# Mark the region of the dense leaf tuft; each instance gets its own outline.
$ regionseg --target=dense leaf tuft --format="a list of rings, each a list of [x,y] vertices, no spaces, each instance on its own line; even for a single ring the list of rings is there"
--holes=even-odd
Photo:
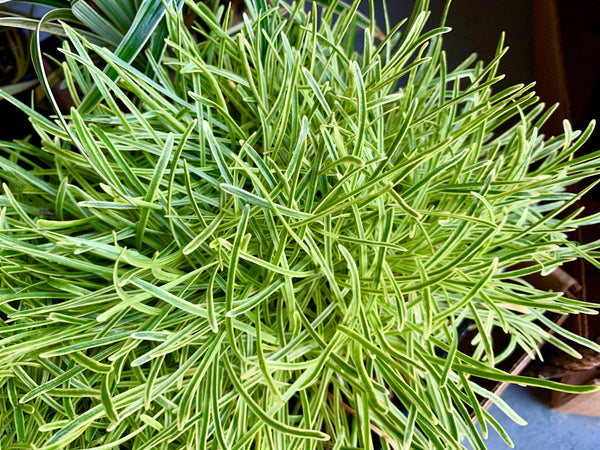
[[[483,430],[501,427],[478,403],[478,398],[490,398],[516,421],[520,419],[501,400],[471,380],[473,376],[578,392],[591,389],[508,375],[494,367],[518,347],[532,353],[543,340],[573,352],[565,342],[545,331],[536,320],[545,313],[590,313],[591,305],[537,289],[520,278],[528,273],[546,273],[579,256],[596,262],[597,244],[577,245],[565,233],[599,219],[571,212],[581,195],[564,189],[600,170],[599,154],[574,155],[593,129],[575,133],[566,122],[564,136],[546,138],[538,131],[548,115],[528,85],[493,91],[503,46],[489,65],[467,62],[449,71],[442,47],[443,27],[424,32],[428,12],[417,9],[406,25],[383,34],[372,25],[359,30],[355,4],[348,10],[309,8],[304,1],[267,8],[265,1],[248,1],[248,16],[231,29],[228,11],[187,0],[187,8],[196,15],[197,25],[189,30],[174,5],[167,10],[168,47],[160,62],[148,52],[149,76],[65,25],[64,76],[77,107],[54,121],[29,111],[42,144],[2,142],[0,220],[0,446],[8,448],[248,449],[413,448],[459,448],[464,435],[476,449],[485,447],[470,415],[475,414]],[[470,323],[477,331],[471,356],[458,350],[459,327]],[[508,349],[496,349],[490,333],[497,326],[511,337]],[[101,92],[102,100],[88,112],[87,92]],[[356,55],[353,43],[364,36],[364,52]],[[593,346],[558,329],[566,339]]]

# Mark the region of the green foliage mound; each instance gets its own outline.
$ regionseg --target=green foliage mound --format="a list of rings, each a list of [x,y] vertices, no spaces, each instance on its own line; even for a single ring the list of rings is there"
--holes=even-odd
[[[151,69],[144,73],[65,25],[64,76],[76,105],[91,104],[84,94],[98,89],[102,97],[93,108],[76,108],[49,120],[26,107],[42,143],[2,142],[0,220],[0,447],[8,449],[237,449],[460,448],[464,436],[476,449],[485,447],[470,415],[477,418],[485,435],[489,427],[505,433],[477,401],[488,397],[516,420],[521,420],[499,398],[471,380],[475,377],[582,392],[592,389],[512,376],[494,367],[519,347],[533,353],[543,340],[574,353],[567,342],[595,346],[554,326],[544,313],[591,313],[591,305],[534,288],[520,277],[537,272],[546,273],[579,256],[596,263],[597,244],[577,245],[565,233],[598,220],[572,208],[580,197],[564,189],[600,170],[599,153],[578,157],[576,152],[592,131],[573,132],[567,122],[563,136],[546,138],[538,130],[549,116],[528,85],[493,91],[503,46],[488,65],[470,60],[449,71],[442,46],[443,27],[424,32],[427,2],[421,2],[407,23],[381,34],[372,23],[362,30],[356,2],[348,9],[311,7],[303,1],[268,7],[264,1],[248,1],[246,20],[230,29],[230,12],[187,0],[185,6],[196,14],[197,26],[189,30],[174,4],[166,9],[167,47],[161,58],[146,53]],[[460,327],[470,323],[477,331],[472,355],[457,350]],[[511,337],[507,349],[495,348],[490,331],[497,326]],[[365,41],[361,55],[353,50],[358,39]]]

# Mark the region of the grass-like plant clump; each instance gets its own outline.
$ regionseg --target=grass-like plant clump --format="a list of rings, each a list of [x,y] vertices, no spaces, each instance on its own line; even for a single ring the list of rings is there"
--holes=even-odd
[[[153,69],[145,74],[65,26],[63,76],[76,105],[88,104],[84,96],[96,87],[102,95],[95,107],[47,119],[25,106],[42,143],[0,142],[3,194],[0,198],[0,447],[8,449],[222,449],[460,448],[464,436],[476,448],[485,448],[472,416],[480,423],[483,437],[493,427],[511,442],[494,418],[478,405],[481,398],[492,399],[507,415],[520,420],[501,399],[471,380],[475,377],[581,392],[595,389],[514,376],[494,367],[519,347],[532,354],[543,340],[574,354],[571,343],[599,347],[555,326],[545,313],[592,313],[591,305],[534,288],[520,277],[537,272],[547,273],[578,256],[597,264],[597,243],[582,245],[569,241],[565,233],[598,220],[574,208],[580,196],[564,189],[600,170],[599,152],[580,157],[575,153],[592,131],[574,132],[566,122],[564,135],[547,139],[538,130],[550,114],[527,85],[493,91],[503,46],[488,65],[470,60],[450,71],[442,47],[443,27],[424,32],[427,2],[420,2],[408,22],[381,34],[373,24],[358,30],[356,1],[349,9],[311,7],[302,0],[292,4],[248,0],[244,23],[230,28],[229,11],[186,0],[198,20],[191,31],[174,5],[167,9],[168,47],[160,59],[145,54]],[[470,321],[477,330],[472,355],[458,351],[459,326]],[[496,349],[490,333],[495,326],[511,336],[508,348]],[[364,39],[364,52],[355,54],[355,40]]]

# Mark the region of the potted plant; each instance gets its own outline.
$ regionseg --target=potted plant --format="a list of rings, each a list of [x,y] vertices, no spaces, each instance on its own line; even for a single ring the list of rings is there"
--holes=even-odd
[[[409,21],[379,34],[373,22],[364,30],[356,28],[358,1],[342,10],[336,1],[325,7],[248,0],[244,25],[229,30],[230,10],[186,0],[185,5],[196,14],[202,42],[193,37],[176,5],[166,2],[167,49],[150,76],[64,24],[63,75],[77,107],[49,119],[2,93],[29,113],[41,143],[1,142],[0,281],[0,420],[3,425],[2,446],[54,449],[166,448],[461,448],[464,439],[480,449],[489,427],[511,440],[479,402],[489,398],[515,420],[521,420],[500,398],[474,381],[474,377],[551,388],[573,393],[597,390],[592,386],[574,386],[508,374],[495,367],[518,347],[533,354],[542,340],[575,354],[570,344],[599,347],[556,326],[545,313],[594,313],[593,305],[534,288],[522,277],[538,272],[547,273],[574,257],[596,258],[596,244],[582,246],[568,240],[565,232],[599,220],[568,209],[585,193],[569,194],[565,188],[599,169],[598,152],[581,158],[574,154],[593,129],[575,133],[566,122],[564,136],[546,138],[537,131],[550,114],[527,85],[492,92],[504,46],[488,65],[470,60],[450,71],[442,49],[443,26],[426,32],[427,4],[419,3]],[[468,322],[476,331],[472,354],[459,350],[459,331]],[[506,349],[495,349],[490,331],[497,327],[510,337]],[[92,88],[101,93],[96,107],[79,109]],[[363,53],[353,51],[357,38],[364,41]]]

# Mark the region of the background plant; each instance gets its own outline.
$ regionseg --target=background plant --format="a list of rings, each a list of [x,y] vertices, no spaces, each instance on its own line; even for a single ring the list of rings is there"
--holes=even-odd
[[[141,53],[143,61],[138,61],[143,67],[144,72],[152,69],[146,57],[159,62],[165,48],[166,26],[164,22],[165,6],[161,0],[43,0],[11,1],[1,0],[0,4],[5,4],[0,13],[0,26],[34,31],[34,48],[38,53],[35,59],[38,75],[42,72],[43,64],[41,60],[40,48],[41,32],[47,32],[64,37],[65,33],[60,22],[65,21],[71,24],[90,41],[109,48],[121,59],[130,63]],[[79,107],[89,109],[99,100],[98,91],[94,89],[88,95],[88,99]],[[182,1],[174,3],[177,8],[181,8]],[[144,49],[148,49],[148,54],[144,54]],[[109,70],[108,75],[115,76]]]
[[[566,232],[599,220],[571,208],[583,194],[566,193],[565,187],[593,174],[600,167],[599,153],[578,157],[575,153],[593,129],[575,133],[566,122],[563,136],[546,138],[538,130],[550,114],[526,85],[493,92],[503,45],[488,65],[470,60],[449,71],[442,48],[443,27],[425,32],[427,2],[419,2],[412,17],[375,41],[375,24],[357,30],[356,3],[339,14],[336,1],[328,8],[247,1],[248,15],[241,28],[229,30],[230,12],[187,0],[186,5],[197,15],[202,42],[195,41],[174,4],[166,5],[167,51],[149,75],[65,24],[64,77],[78,108],[51,121],[26,107],[42,143],[2,142],[3,195],[0,199],[0,421],[4,428],[0,443],[7,447],[112,449],[116,448],[460,448],[463,435],[478,449],[485,446],[470,416],[478,418],[484,437],[491,426],[510,441],[494,418],[479,406],[478,398],[490,398],[509,416],[521,420],[501,399],[472,381],[473,376],[584,393],[596,389],[510,375],[494,367],[519,347],[531,353],[545,340],[575,355],[568,342],[599,347],[553,325],[545,313],[593,313],[592,305],[535,289],[519,277],[530,273],[547,272],[579,256],[597,265],[597,243],[579,245],[567,239]],[[472,356],[458,350],[458,326],[469,320],[478,328]],[[497,353],[490,335],[495,326],[511,336],[509,346]],[[90,111],[81,92],[100,91],[99,103]],[[364,53],[354,53],[355,39],[364,39]]]

